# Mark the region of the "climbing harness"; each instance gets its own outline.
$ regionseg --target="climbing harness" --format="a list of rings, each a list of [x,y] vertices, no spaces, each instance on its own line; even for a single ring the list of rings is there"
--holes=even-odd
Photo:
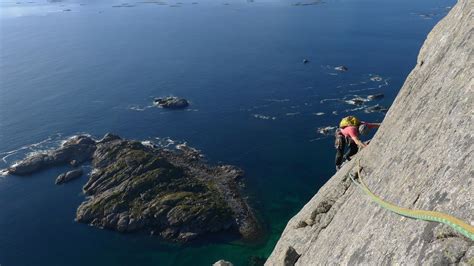
[[[397,206],[384,200],[372,192],[363,181],[361,174],[360,160],[359,159],[357,173],[359,182],[357,182],[352,174],[349,175],[353,183],[363,190],[365,194],[369,196],[371,200],[379,205],[383,208],[403,216],[419,220],[439,222],[447,225],[468,238],[474,241],[474,227],[459,219],[450,215],[444,213],[433,211],[410,209]]]

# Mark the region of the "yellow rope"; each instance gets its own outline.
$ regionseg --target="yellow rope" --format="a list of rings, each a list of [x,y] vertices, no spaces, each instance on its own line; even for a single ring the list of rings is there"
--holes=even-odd
[[[397,214],[416,219],[420,220],[431,221],[437,222],[445,224],[449,226],[470,239],[474,241],[474,227],[459,219],[453,216],[443,213],[434,211],[420,210],[404,208],[388,202],[384,200],[372,192],[363,181],[361,174],[360,159],[358,165],[358,176],[359,182],[356,182],[352,175],[350,175],[352,181],[368,195],[370,199],[378,204],[382,207]]]

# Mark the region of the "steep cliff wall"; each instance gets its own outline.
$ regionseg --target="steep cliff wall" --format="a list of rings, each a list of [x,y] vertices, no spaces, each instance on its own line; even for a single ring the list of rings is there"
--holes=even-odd
[[[457,4],[429,35],[419,54],[417,65],[409,76],[371,144],[358,155],[364,168],[365,181],[374,192],[388,201],[404,207],[445,212],[474,225],[474,171],[473,164],[474,127],[473,36],[473,0],[460,0]],[[266,265],[315,265],[336,264],[351,265],[355,264],[372,265],[400,264],[404,265],[460,263],[474,265],[474,243],[445,225],[405,218],[381,208],[374,203],[353,184],[347,175],[355,171],[356,163],[354,159],[335,174],[288,224]]]

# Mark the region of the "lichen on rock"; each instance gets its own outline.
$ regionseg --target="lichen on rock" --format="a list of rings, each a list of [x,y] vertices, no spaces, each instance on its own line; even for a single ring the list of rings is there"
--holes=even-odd
[[[57,165],[76,164],[91,160],[93,169],[83,191],[89,197],[77,208],[76,221],[99,227],[124,232],[144,231],[171,241],[187,242],[210,233],[232,230],[239,232],[242,236],[249,239],[256,238],[261,234],[260,225],[253,211],[240,193],[240,178],[244,171],[229,165],[211,166],[204,162],[197,150],[187,147],[181,147],[177,150],[169,150],[149,145],[145,145],[137,141],[125,140],[115,135],[109,134],[97,142],[88,136],[76,136],[68,140],[58,149],[29,157],[9,168],[9,173],[15,175],[31,174],[39,170]],[[83,170],[74,170],[59,176],[58,184],[81,175]]]

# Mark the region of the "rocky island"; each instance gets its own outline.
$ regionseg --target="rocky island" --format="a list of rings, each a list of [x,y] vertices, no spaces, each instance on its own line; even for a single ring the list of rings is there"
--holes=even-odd
[[[167,96],[169,97],[159,98],[155,98],[153,103],[157,106],[168,109],[181,109],[185,108],[189,106],[189,102],[185,99],[172,96]]]
[[[46,168],[68,164],[76,166],[82,163],[91,161],[93,169],[83,191],[89,197],[77,208],[76,221],[98,227],[124,232],[134,232],[141,231],[160,236],[164,239],[179,242],[187,242],[210,233],[229,231],[237,232],[246,239],[256,239],[261,233],[261,227],[252,209],[240,193],[241,178],[243,171],[231,165],[209,166],[203,160],[199,152],[187,146],[181,146],[176,150],[169,150],[136,141],[126,140],[110,133],[100,140],[95,140],[89,136],[82,135],[73,137],[64,142],[59,148],[48,152],[30,156],[8,168],[8,173],[12,175],[29,175]],[[71,171],[61,176],[59,183],[67,181]],[[73,172],[73,178],[81,175]]]

